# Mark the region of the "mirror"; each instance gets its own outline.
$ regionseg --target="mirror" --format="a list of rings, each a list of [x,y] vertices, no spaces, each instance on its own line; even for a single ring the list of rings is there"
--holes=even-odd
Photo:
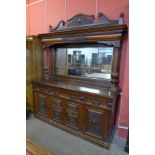
[[[55,57],[56,61],[55,62],[56,74],[65,75],[80,76],[84,77],[93,78],[111,79],[111,73],[113,57],[113,47],[82,47],[78,48],[56,48],[55,51],[56,56]]]

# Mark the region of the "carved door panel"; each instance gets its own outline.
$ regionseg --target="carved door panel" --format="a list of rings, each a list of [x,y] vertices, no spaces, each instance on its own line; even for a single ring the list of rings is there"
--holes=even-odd
[[[64,120],[63,122],[63,112],[64,114],[63,110],[64,112],[63,107],[63,103],[64,101],[58,98],[52,97],[51,98],[51,118],[55,121],[59,123],[63,124]]]
[[[89,107],[85,107],[85,116],[84,131],[85,133],[96,138],[103,139],[104,137],[106,118],[105,120],[106,114],[105,116],[104,111],[96,109]]]
[[[36,104],[37,113],[38,113],[47,117],[49,117],[49,102],[48,95],[41,93],[37,93],[37,103],[36,101],[37,105]]]
[[[65,122],[66,126],[79,130],[81,127],[81,122],[80,124],[81,116],[81,109],[80,104],[77,104],[73,102],[67,101],[66,100],[65,109]]]
[[[79,129],[79,116],[78,115],[74,115],[69,113],[66,113],[66,125],[75,129]]]

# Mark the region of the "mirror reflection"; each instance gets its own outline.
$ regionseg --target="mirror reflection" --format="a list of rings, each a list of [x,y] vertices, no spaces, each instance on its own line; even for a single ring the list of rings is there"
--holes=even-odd
[[[98,78],[111,79],[111,73],[113,54],[113,48],[111,47],[84,47],[80,48],[57,48],[56,51],[56,73],[59,74],[67,75],[80,76],[91,78]]]

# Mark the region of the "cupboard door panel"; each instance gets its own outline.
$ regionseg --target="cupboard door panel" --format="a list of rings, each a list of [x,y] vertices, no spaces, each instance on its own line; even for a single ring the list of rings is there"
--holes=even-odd
[[[39,92],[35,93],[35,111],[40,114],[46,117],[49,117],[49,102],[48,95],[41,93],[37,93]]]
[[[40,95],[38,96],[39,100],[39,112],[45,114],[47,113],[46,98],[46,97],[42,95]]]
[[[105,128],[106,122],[105,123],[106,119],[106,116],[103,110],[100,110],[89,107],[85,107],[85,117],[84,132],[89,135],[95,137],[99,139],[103,139],[104,137]]]
[[[76,102],[70,101],[67,100],[65,104],[65,125],[71,127],[75,129],[80,130],[82,125],[82,121],[81,114],[82,116],[82,111],[80,103]]]
[[[101,118],[102,120],[101,116],[102,114],[97,112],[91,111],[89,111],[88,114],[87,129],[87,131],[94,134],[98,136],[101,136],[102,132],[101,134]]]
[[[66,125],[73,128],[78,129],[79,129],[79,117],[75,115],[70,115],[72,114],[67,113],[67,117],[66,115],[67,119],[67,121]]]
[[[50,107],[51,111],[51,119],[52,119],[57,122],[63,124],[64,120],[64,116],[63,118],[64,115],[64,113],[63,110],[64,112],[63,106],[64,108],[63,103],[65,102],[61,99],[55,97],[51,97],[51,109]]]
[[[60,110],[53,109],[53,120],[60,123],[63,123],[63,116],[62,111],[58,111]]]

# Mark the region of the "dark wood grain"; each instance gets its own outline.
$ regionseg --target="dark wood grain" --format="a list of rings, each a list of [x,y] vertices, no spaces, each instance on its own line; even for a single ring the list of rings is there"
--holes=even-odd
[[[74,16],[66,22],[60,21],[57,27],[53,29],[48,33],[38,35],[43,51],[47,53],[50,58],[48,58],[49,62],[45,62],[47,66],[44,66],[44,76],[39,80],[32,80],[34,102],[35,116],[53,125],[94,143],[106,148],[109,148],[113,135],[115,129],[116,111],[118,100],[118,94],[120,90],[118,86],[119,82],[119,74],[120,54],[121,42],[125,32],[127,31],[127,28],[123,21],[123,16],[122,12],[118,20],[110,20],[102,13],[98,13],[97,22],[95,21],[94,16],[90,15],[78,14]],[[56,48],[63,47],[85,47],[88,45],[93,46],[113,47],[114,50],[113,55],[112,70],[111,79],[95,79],[83,77],[77,77],[69,75],[57,75],[56,56]],[[28,42],[32,42],[31,38]],[[43,70],[43,66],[39,66],[41,67]],[[43,62],[39,63],[43,64]]]

